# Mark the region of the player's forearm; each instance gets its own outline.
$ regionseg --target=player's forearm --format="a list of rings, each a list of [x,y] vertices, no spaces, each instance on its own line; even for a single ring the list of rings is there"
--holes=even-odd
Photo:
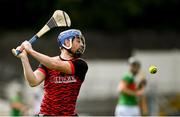
[[[126,88],[125,88],[120,91],[127,94],[127,95],[136,96],[136,92]]]
[[[34,85],[35,87],[37,83],[35,82],[37,82],[36,79],[36,78],[30,65],[29,62],[28,58],[27,57],[25,58],[21,58],[21,61],[23,66],[24,76],[27,81],[28,81],[29,85],[33,87]]]
[[[50,69],[56,69],[57,63],[50,57],[46,55],[40,53],[34,50],[32,50],[28,52],[32,57],[33,55],[33,59],[34,58],[39,61],[39,62],[45,66]]]
[[[148,115],[148,110],[146,98],[145,96],[141,96],[140,98],[139,105],[140,103],[140,108],[142,112],[142,115]]]

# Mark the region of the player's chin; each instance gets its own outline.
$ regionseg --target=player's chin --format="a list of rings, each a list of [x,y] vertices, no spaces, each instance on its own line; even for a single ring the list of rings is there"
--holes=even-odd
[[[85,48],[83,46],[79,48],[78,51],[79,51],[83,54],[85,50]]]
[[[85,49],[78,49],[77,51],[82,54],[83,54],[84,50]]]

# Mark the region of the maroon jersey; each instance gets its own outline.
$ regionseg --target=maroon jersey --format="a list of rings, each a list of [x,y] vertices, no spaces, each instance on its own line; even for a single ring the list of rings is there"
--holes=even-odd
[[[72,74],[66,74],[59,71],[49,69],[44,66],[40,64],[38,68],[38,70],[39,70],[44,73],[46,77],[44,83],[44,96],[41,105],[40,114],[46,115],[57,116],[68,116],[75,115],[77,114],[75,110],[76,105],[76,101],[80,90],[81,84],[83,83],[86,73],[88,69],[87,63],[81,59],[76,59],[68,61],[69,62],[71,66]]]

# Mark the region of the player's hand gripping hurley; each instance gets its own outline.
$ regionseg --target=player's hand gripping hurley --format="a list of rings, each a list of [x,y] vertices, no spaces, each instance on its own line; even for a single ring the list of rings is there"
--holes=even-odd
[[[61,10],[56,10],[53,15],[50,19],[39,32],[34,35],[34,36],[28,41],[32,44],[43,35],[50,30],[55,27],[70,27],[71,23],[70,17],[69,17],[67,13]],[[18,56],[23,50],[23,48],[18,49],[20,50],[12,49],[13,54],[16,56]]]

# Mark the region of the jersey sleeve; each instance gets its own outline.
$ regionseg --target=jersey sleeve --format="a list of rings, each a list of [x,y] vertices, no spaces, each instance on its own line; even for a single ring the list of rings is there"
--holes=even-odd
[[[40,64],[39,65],[37,69],[38,70],[44,74],[46,76],[47,73],[47,69],[44,65]]]
[[[84,80],[86,74],[88,69],[88,65],[87,64],[84,60],[78,59],[74,61],[72,61],[71,70],[72,68],[72,74],[74,71],[74,74],[80,78],[82,80]]]
[[[122,80],[127,82],[128,84],[131,83],[131,79],[132,80],[130,76],[127,74],[125,74],[122,78]]]

